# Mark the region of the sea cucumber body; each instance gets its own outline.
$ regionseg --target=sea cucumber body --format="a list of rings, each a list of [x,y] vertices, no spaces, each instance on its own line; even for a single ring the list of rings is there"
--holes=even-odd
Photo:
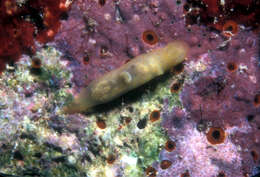
[[[88,109],[97,105],[105,103],[110,101],[135,88],[140,86],[158,76],[163,74],[174,66],[182,62],[185,58],[187,54],[188,47],[184,42],[178,41],[170,43],[164,47],[160,48],[148,53],[140,55],[131,60],[127,63],[118,68],[91,82],[87,87],[82,89],[80,92],[68,106],[64,107],[64,113],[70,113],[88,111]]]

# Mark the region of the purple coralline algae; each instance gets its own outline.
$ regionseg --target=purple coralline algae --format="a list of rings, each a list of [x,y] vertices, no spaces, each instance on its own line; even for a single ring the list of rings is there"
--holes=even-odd
[[[203,9],[208,7],[210,12],[215,11],[210,17],[223,13],[218,7],[212,7],[218,2],[210,3],[204,0],[203,6],[199,6],[199,1],[172,1],[168,0],[160,1],[155,0],[149,1],[97,1],[79,0],[73,4],[68,21],[62,25],[61,31],[56,38],[57,47],[64,53],[63,59],[68,61],[68,66],[73,73],[73,81],[75,85],[75,92],[81,87],[85,86],[92,80],[122,65],[139,54],[164,45],[173,40],[177,39],[187,42],[190,47],[189,56],[185,64],[185,71],[179,77],[183,86],[178,85],[177,91],[181,87],[180,96],[182,107],[169,108],[166,101],[162,116],[163,118],[162,127],[166,130],[171,141],[176,142],[176,149],[171,152],[163,149],[160,154],[160,162],[154,162],[147,172],[148,177],[156,175],[164,177],[180,176],[209,177],[218,176],[241,177],[253,175],[253,170],[259,163],[260,146],[259,142],[260,134],[260,87],[258,83],[260,78],[259,61],[257,57],[258,45],[257,34],[249,28],[250,24],[236,20],[232,21],[232,17],[239,17],[237,10],[228,17],[228,13],[224,13],[225,17],[217,26],[204,22],[200,23],[199,12],[204,18]],[[246,17],[254,19],[260,14],[256,11],[249,11],[255,15]],[[252,20],[253,26],[255,29],[258,24],[256,20]],[[190,23],[192,18],[197,20]],[[234,7],[239,6],[237,1]],[[239,5],[246,6],[245,2]],[[195,13],[198,7],[200,11]],[[207,24],[208,27],[200,24]],[[173,109],[171,113],[167,111]]]

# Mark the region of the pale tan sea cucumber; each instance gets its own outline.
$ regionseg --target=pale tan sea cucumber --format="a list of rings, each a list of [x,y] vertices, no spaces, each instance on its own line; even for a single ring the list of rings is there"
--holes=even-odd
[[[135,88],[140,86],[156,77],[161,75],[168,71],[174,66],[184,61],[185,57],[187,56],[188,50],[186,43],[179,41],[174,41],[162,48],[160,48],[148,53],[140,55],[131,60],[127,63],[116,69],[107,73],[103,76],[93,81],[85,88],[81,89],[80,93],[75,97],[71,103],[63,108],[63,113],[68,113],[87,112],[91,108],[97,105],[101,104],[106,103],[114,99]]]

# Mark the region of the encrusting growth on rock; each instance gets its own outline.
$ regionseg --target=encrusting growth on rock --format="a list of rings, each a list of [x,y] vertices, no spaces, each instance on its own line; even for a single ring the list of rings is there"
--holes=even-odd
[[[140,86],[153,79],[154,78],[163,74],[169,70],[174,66],[182,62],[185,58],[187,54],[188,49],[187,45],[183,42],[179,41],[169,43],[167,46],[153,51],[149,53],[140,55],[136,57],[127,63],[120,67],[91,82],[86,88],[81,89],[80,93],[78,94],[70,104],[63,108],[63,113],[71,113],[82,112],[87,111],[94,106],[108,102],[122,95],[127,92]]]

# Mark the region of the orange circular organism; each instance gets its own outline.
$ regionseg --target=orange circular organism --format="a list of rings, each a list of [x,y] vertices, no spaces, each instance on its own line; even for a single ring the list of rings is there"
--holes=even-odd
[[[156,177],[156,173],[157,173],[156,169],[150,166],[146,168],[146,175],[149,177]]]
[[[172,162],[168,160],[164,160],[162,161],[161,161],[160,165],[161,169],[165,169],[169,168],[172,164]]]
[[[171,93],[176,93],[180,90],[181,86],[182,85],[178,82],[175,82],[171,84],[170,89]]]
[[[176,143],[174,141],[170,140],[168,140],[165,144],[165,149],[169,152],[173,152],[171,151],[175,150],[176,146]]]
[[[160,110],[155,110],[151,112],[150,117],[150,121],[153,122],[154,122],[160,119]]]
[[[237,70],[238,68],[237,64],[234,62],[229,62],[227,65],[227,69],[229,72],[233,72]]]
[[[256,107],[260,106],[260,94],[256,94],[254,98],[254,104]]]
[[[103,120],[97,120],[96,122],[97,126],[101,129],[105,129],[106,127],[106,122]]]
[[[113,154],[110,154],[107,158],[106,160],[108,164],[113,164],[115,162],[116,158]]]
[[[146,30],[145,32],[144,30],[142,37],[144,42],[150,45],[152,45],[156,44],[159,40],[159,39],[157,35],[154,31],[150,30]]]
[[[231,20],[228,20],[223,26],[223,30],[222,28],[224,36],[229,37],[236,35],[238,31],[238,24],[235,22]]]
[[[214,145],[216,144],[220,144],[224,142],[225,138],[225,132],[222,128],[216,127],[211,127],[207,134],[206,134],[208,142],[209,142]]]

